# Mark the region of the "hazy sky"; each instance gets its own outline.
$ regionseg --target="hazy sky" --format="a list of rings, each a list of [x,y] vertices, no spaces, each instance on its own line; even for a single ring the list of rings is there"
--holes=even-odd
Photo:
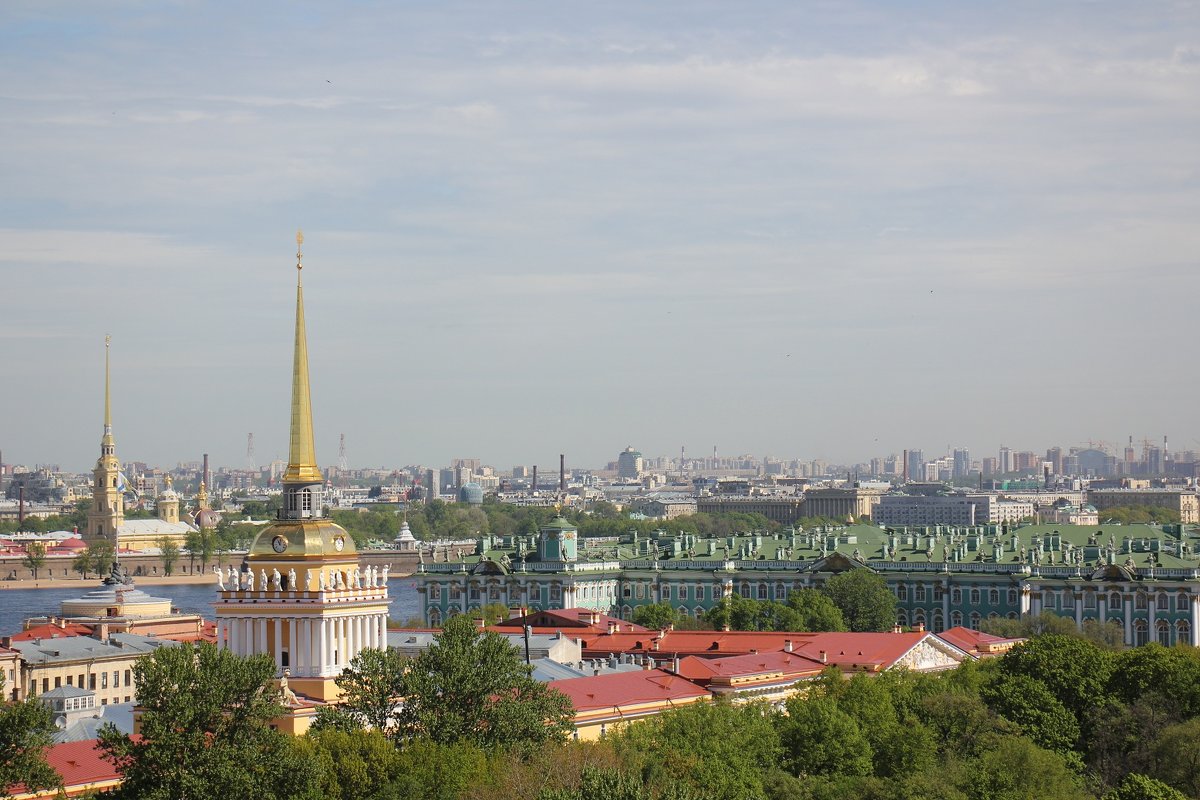
[[[1169,434],[1174,448],[1196,448],[1195,306],[1200,280],[1200,6],[1193,2],[963,3],[480,3],[64,2],[6,0],[0,10],[0,445],[6,462],[88,468],[99,453],[103,335],[113,335],[114,419],[119,456],[167,466],[209,452],[217,464],[243,465],[247,432],[254,431],[258,463],[286,455],[296,227],[305,229],[305,279],[315,424],[321,463],[335,463],[340,432],[353,466],[437,463],[472,455],[504,468],[518,463],[601,465],[629,443],[648,453],[747,453],[854,461],[911,447],[970,446],[973,454]]]

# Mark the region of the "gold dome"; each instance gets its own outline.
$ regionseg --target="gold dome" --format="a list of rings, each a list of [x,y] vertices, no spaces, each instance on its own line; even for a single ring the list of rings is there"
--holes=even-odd
[[[310,520],[281,520],[268,525],[258,534],[249,551],[249,560],[293,560],[332,559],[342,560],[353,557],[358,553],[352,538],[345,529],[328,519]]]

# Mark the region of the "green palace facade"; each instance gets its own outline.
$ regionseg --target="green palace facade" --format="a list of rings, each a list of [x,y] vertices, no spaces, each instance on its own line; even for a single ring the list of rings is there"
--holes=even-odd
[[[1083,526],[1055,525],[888,528],[859,525],[711,538],[668,534],[581,539],[572,525],[559,516],[531,537],[481,537],[472,553],[436,552],[430,564],[423,559],[415,576],[427,624],[440,625],[449,615],[475,613],[484,605],[496,603],[530,609],[583,608],[629,619],[637,606],[666,601],[688,616],[697,617],[729,595],[782,602],[794,590],[820,586],[835,573],[863,566],[881,575],[898,598],[898,625],[924,625],[935,633],[961,624],[975,629],[988,617],[1016,618],[1048,611],[1074,619],[1079,626],[1087,619],[1121,624],[1126,643],[1200,644],[1200,533],[1186,526]]]

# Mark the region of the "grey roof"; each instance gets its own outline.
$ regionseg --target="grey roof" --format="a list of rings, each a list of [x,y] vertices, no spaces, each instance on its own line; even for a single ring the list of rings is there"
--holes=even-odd
[[[61,743],[96,739],[102,726],[112,723],[121,733],[132,734],[134,730],[134,721],[133,716],[134,702],[96,707],[97,716],[78,719],[53,734],[54,743]]]
[[[70,636],[58,638],[46,638],[11,642],[12,649],[19,651],[23,660],[31,664],[44,664],[94,659],[104,659],[148,653],[162,646],[175,646],[177,642],[144,635],[125,633],[113,633],[107,643],[91,636]]]
[[[41,700],[54,699],[62,699],[85,696],[94,696],[95,692],[70,685],[65,685],[38,695]]]

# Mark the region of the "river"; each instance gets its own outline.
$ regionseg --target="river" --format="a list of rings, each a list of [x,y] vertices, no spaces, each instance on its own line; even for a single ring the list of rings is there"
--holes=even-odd
[[[77,598],[97,587],[98,583],[80,581],[79,587],[36,589],[6,589],[0,592],[0,636],[20,633],[24,619],[31,617],[55,615],[60,614],[60,604],[63,600]],[[182,584],[140,587],[150,596],[170,598],[181,613],[197,613],[210,620],[214,619],[213,602],[216,598],[216,583],[200,584]],[[389,617],[402,622],[421,615],[420,598],[412,578],[393,578],[388,581],[391,599]]]

